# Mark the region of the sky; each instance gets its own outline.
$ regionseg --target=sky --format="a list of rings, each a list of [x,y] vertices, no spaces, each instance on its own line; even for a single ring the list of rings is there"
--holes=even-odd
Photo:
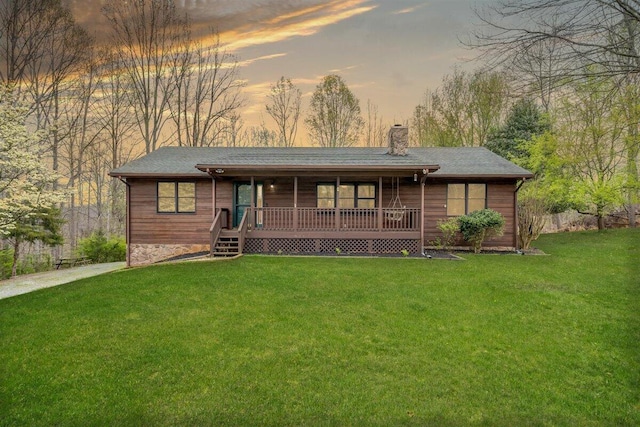
[[[263,121],[270,127],[270,118],[265,110],[269,88],[282,76],[289,78],[303,93],[303,118],[310,97],[322,77],[331,74],[339,74],[359,100],[364,114],[368,100],[375,105],[385,124],[401,123],[410,118],[415,106],[420,103],[426,90],[437,88],[444,75],[452,73],[454,65],[464,69],[473,69],[477,64],[467,61],[475,55],[459,43],[478,23],[473,11],[491,0],[176,0],[177,6],[189,13],[196,31],[203,33],[217,27],[226,50],[236,55],[240,68],[240,77],[245,83],[244,93],[246,101],[241,113],[246,126],[254,126]],[[99,33],[105,25],[100,10],[104,0],[67,0],[77,22]],[[305,139],[307,133],[301,125],[301,139]]]

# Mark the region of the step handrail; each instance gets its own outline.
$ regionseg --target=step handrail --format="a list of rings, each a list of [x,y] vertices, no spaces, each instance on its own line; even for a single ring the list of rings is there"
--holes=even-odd
[[[210,255],[213,256],[214,250],[220,235],[222,228],[222,223],[220,219],[222,211],[220,208],[216,209],[216,214],[210,228]]]
[[[245,240],[245,236],[247,232],[249,223],[248,219],[249,213],[251,209],[250,208],[245,210],[242,218],[238,227],[238,251],[241,255],[243,252],[244,244]]]

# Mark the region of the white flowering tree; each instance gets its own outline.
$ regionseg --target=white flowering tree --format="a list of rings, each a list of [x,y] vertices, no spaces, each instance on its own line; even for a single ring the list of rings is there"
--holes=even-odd
[[[17,260],[17,251],[21,242],[38,240],[51,244],[60,242],[59,237],[51,240],[47,224],[51,223],[50,215],[60,215],[55,206],[63,201],[65,196],[63,192],[53,190],[53,183],[59,178],[47,166],[41,151],[43,134],[38,132],[29,132],[25,123],[28,108],[18,104],[11,88],[3,87],[0,90],[0,239],[12,241],[14,249],[14,259]],[[15,261],[13,268],[15,276]]]

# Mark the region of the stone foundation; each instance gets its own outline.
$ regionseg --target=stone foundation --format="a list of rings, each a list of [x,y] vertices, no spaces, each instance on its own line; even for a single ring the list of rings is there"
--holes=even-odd
[[[139,266],[146,265],[165,260],[182,255],[196,253],[210,250],[209,245],[189,245],[155,244],[132,244],[129,246],[130,254],[130,266]]]

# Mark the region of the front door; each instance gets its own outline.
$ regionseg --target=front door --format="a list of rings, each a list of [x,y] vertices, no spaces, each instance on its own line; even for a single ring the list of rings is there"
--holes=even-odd
[[[238,226],[247,208],[251,207],[251,186],[250,182],[238,182],[234,184],[234,201],[233,224],[234,228]],[[255,197],[254,199],[257,207],[259,208],[263,206],[263,187],[262,183],[255,183]],[[254,225],[259,226],[262,221],[254,221]],[[261,220],[261,215],[257,218]]]

